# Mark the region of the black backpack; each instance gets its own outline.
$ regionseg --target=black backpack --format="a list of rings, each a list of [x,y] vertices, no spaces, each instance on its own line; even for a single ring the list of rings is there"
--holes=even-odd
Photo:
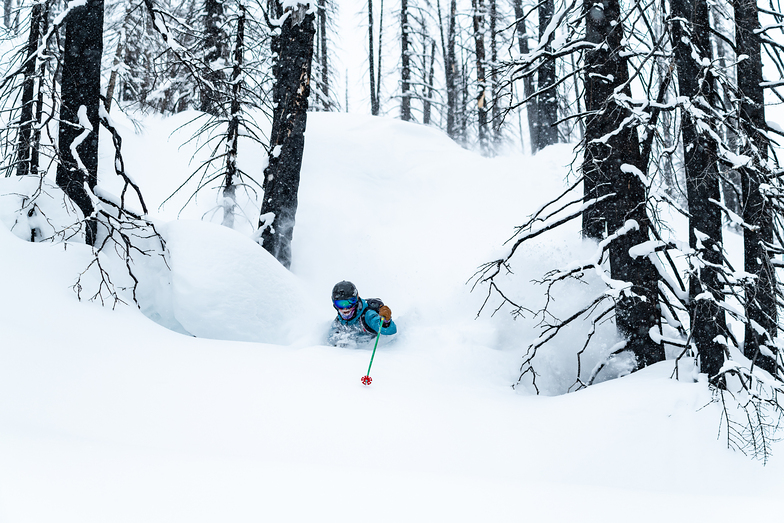
[[[372,310],[378,313],[380,309],[384,304],[382,300],[377,298],[370,298],[365,300],[367,305],[367,307],[362,311],[361,320],[362,324],[366,331],[377,334],[377,331],[370,327],[365,319],[365,315],[368,310]]]

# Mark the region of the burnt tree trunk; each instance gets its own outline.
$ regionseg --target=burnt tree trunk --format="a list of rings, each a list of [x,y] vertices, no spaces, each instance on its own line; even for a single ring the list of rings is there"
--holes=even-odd
[[[319,19],[320,55],[321,77],[321,88],[323,96],[323,105],[325,110],[331,111],[329,79],[329,65],[328,60],[329,56],[328,49],[327,26],[327,5],[326,0],[319,0]]]
[[[432,102],[435,90],[434,86],[435,66],[436,43],[433,39],[431,43],[429,67],[426,80],[425,95],[425,99],[423,103],[423,124],[428,125],[431,123]]]
[[[411,88],[410,83],[411,73],[409,43],[410,29],[408,19],[408,4],[407,0],[401,0],[400,20],[401,26],[401,103],[400,108],[402,121],[411,121]]]
[[[118,69],[123,60],[123,56],[126,52],[128,35],[127,31],[132,20],[133,7],[129,5],[126,8],[122,29],[119,36],[112,68],[110,75],[106,93],[106,100],[105,104],[107,113],[110,113],[115,90],[116,90],[119,73]]]
[[[447,29],[447,36],[445,44],[445,62],[444,66],[447,96],[447,133],[454,141],[459,137],[459,129],[457,118],[458,87],[457,80],[458,73],[456,55],[456,0],[451,0],[450,5],[450,10]]]
[[[490,0],[490,42],[491,52],[490,68],[491,70],[490,79],[491,117],[492,139],[495,147],[501,142],[501,125],[502,121],[500,100],[501,98],[499,90],[497,69],[498,57],[498,45],[497,22],[498,17],[497,6],[497,0]]]
[[[260,240],[261,245],[287,268],[291,266],[291,243],[297,205],[297,197],[304,146],[315,30],[313,14],[307,14],[307,7],[299,3],[296,9],[291,10],[280,28],[280,33],[272,37],[271,48],[273,55],[277,57],[273,65],[273,119],[269,150],[269,163],[264,172],[264,196],[259,227],[263,229]],[[269,216],[275,216],[270,224]]]
[[[233,57],[233,68],[231,82],[232,87],[230,116],[227,133],[227,146],[228,152],[227,156],[226,171],[223,193],[223,207],[224,213],[222,223],[225,227],[233,228],[236,203],[236,184],[238,172],[237,163],[240,116],[242,108],[241,102],[242,82],[242,68],[244,48],[244,34],[246,15],[244,7],[240,6],[240,17],[238,17],[236,42]]]
[[[536,106],[538,131],[535,152],[551,145],[558,143],[558,130],[556,125],[558,110],[557,94],[555,88],[544,91],[538,96]],[[555,85],[556,79],[556,67],[555,60],[551,58],[546,58],[538,69],[537,84],[539,90]],[[544,0],[539,7],[539,30],[540,42],[546,37],[548,27],[553,17],[555,9],[554,0]],[[553,47],[548,43],[545,51],[551,51]]]
[[[488,133],[487,102],[487,87],[485,66],[486,62],[484,40],[484,5],[483,0],[472,0],[473,16],[473,24],[475,47],[475,55],[477,84],[478,92],[476,97],[478,118],[478,136],[481,151],[485,154],[488,148]]]
[[[713,377],[718,374],[724,361],[724,347],[718,340],[718,336],[726,336],[726,322],[723,310],[719,305],[723,298],[720,268],[723,264],[721,209],[709,200],[721,201],[717,160],[717,144],[699,129],[700,121],[698,115],[683,107],[681,114],[681,124],[689,213],[689,246],[698,253],[689,281],[689,299],[692,339],[699,355],[701,371]],[[701,58],[711,59],[710,31],[707,4],[704,0],[677,0],[672,3],[672,42],[678,74],[679,95],[691,99],[691,104],[702,113],[709,114],[710,108],[703,105],[712,103],[714,81],[709,69],[702,66]]]
[[[592,115],[586,121],[585,142],[585,153],[582,169],[584,181],[584,197],[587,202],[603,197],[607,198],[583,213],[583,232],[586,237],[602,240],[624,228],[626,232],[613,240],[609,246],[610,273],[613,279],[628,282],[632,286],[620,294],[616,302],[615,316],[618,330],[627,340],[626,348],[635,354],[639,368],[664,360],[664,348],[651,339],[649,332],[658,325],[660,315],[658,308],[658,272],[646,256],[634,258],[629,253],[630,248],[648,240],[650,223],[646,210],[646,189],[633,170],[641,168],[640,149],[636,128],[623,124],[629,112],[615,101],[614,90],[628,80],[628,65],[622,44],[623,34],[618,0],[606,0],[603,6],[591,0],[584,0],[587,40],[597,45],[585,53],[584,72],[586,110]]]
[[[38,171],[39,133],[35,130],[40,122],[40,111],[37,105],[36,86],[40,90],[42,80],[41,75],[36,75],[37,51],[41,44],[48,18],[49,10],[49,2],[34,4],[31,14],[30,31],[26,51],[26,61],[24,69],[24,79],[17,148],[17,175],[22,176],[30,174],[36,175]]]
[[[59,148],[60,160],[57,170],[57,184],[79,208],[86,219],[86,242],[91,245],[95,244],[98,223],[90,217],[95,210],[85,185],[92,191],[97,183],[99,117],[101,58],[103,47],[103,0],[87,0],[85,4],[72,8],[65,21],[65,39],[62,66]],[[74,149],[78,157],[74,157]]]
[[[204,58],[208,68],[205,73],[204,78],[206,82],[202,84],[200,95],[200,110],[216,116],[226,112],[223,106],[225,95],[222,91],[226,78],[224,68],[229,57],[228,36],[223,28],[224,18],[224,6],[222,0],[204,0],[204,23],[205,37],[204,42],[205,54]]]
[[[743,217],[745,222],[758,228],[754,230],[744,229],[744,270],[756,277],[745,289],[746,312],[749,322],[746,326],[744,354],[762,368],[777,376],[777,367],[775,359],[760,353],[760,347],[764,345],[775,354],[776,348],[772,339],[777,331],[776,277],[771,261],[772,254],[765,247],[773,242],[773,219],[771,206],[764,198],[760,188],[766,181],[763,162],[768,159],[770,144],[765,132],[767,128],[762,83],[761,41],[759,17],[757,4],[752,0],[734,0],[737,54],[749,56],[738,64],[738,85],[742,94],[741,107],[741,125],[750,140],[744,144],[743,152],[754,159],[752,166],[741,169]]]
[[[459,134],[461,143],[466,146],[468,142],[468,123],[469,117],[467,109],[469,102],[471,99],[469,80],[469,68],[465,59],[463,59],[461,65],[461,72],[459,78],[461,79],[460,94],[461,99],[458,105]]]
[[[529,99],[526,105],[526,109],[529,133],[530,147],[531,153],[537,152],[536,146],[539,142],[538,129],[539,130],[537,101],[536,97],[530,98],[534,91],[533,85],[533,81],[530,75],[526,75],[523,79],[523,93],[525,98]],[[529,52],[528,39],[522,6],[522,0],[514,0],[514,8],[516,20],[516,28],[520,53],[524,55]]]
[[[371,108],[371,114],[375,116],[379,114],[380,106],[378,96],[378,92],[376,84],[374,46],[374,31],[373,8],[373,4],[372,0],[368,0],[368,13],[369,63],[370,86]]]

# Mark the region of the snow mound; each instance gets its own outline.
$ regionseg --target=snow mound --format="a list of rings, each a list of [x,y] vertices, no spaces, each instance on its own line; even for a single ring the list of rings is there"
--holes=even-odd
[[[174,317],[187,331],[196,336],[205,338],[283,344],[293,343],[304,325],[312,324],[309,313],[312,301],[297,278],[288,271],[271,255],[256,243],[236,231],[206,222],[183,220],[166,223],[162,232],[170,252]]]
[[[26,241],[40,241],[53,238],[63,233],[63,229],[74,223],[77,219],[75,210],[70,212],[67,206],[61,189],[52,183],[48,179],[37,176],[13,176],[0,179],[0,222],[17,237]]]

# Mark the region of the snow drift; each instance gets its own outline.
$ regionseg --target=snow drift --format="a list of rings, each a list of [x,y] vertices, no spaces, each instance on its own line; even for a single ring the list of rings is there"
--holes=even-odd
[[[154,306],[169,311],[187,334],[160,327],[130,305],[118,304],[115,310],[77,299],[71,287],[93,255],[85,245],[23,242],[34,227],[1,202],[0,253],[0,518],[1,522],[342,521],[362,518],[377,521],[488,521],[527,518],[546,521],[638,522],[753,519],[780,512],[784,472],[778,453],[767,468],[727,449],[719,434],[719,413],[704,382],[693,379],[689,365],[679,368],[683,381],[672,380],[673,363],[664,362],[630,376],[557,397],[539,397],[514,389],[521,352],[536,334],[537,317],[514,321],[503,312],[475,317],[484,296],[464,285],[482,261],[492,260],[518,220],[563,183],[572,150],[567,145],[551,148],[532,158],[515,155],[486,159],[457,147],[436,130],[392,120],[351,115],[310,114],[294,245],[293,275],[282,270],[244,234],[193,221],[177,222],[177,204],[152,212],[170,247],[170,269],[146,268],[162,301]],[[341,278],[355,281],[363,297],[382,297],[391,307],[401,334],[381,344],[374,360],[372,387],[361,386],[371,350],[328,347],[319,340],[332,316],[328,290]],[[184,116],[170,119],[151,118],[141,135],[122,128],[129,151],[151,151],[127,156],[128,168],[155,209],[190,170],[174,131]],[[540,241],[514,266],[517,298],[533,304],[542,297],[534,280],[543,268],[589,257],[593,248],[565,233]],[[573,364],[576,347],[553,347],[543,368],[555,391],[574,377],[558,375]],[[217,203],[205,193],[181,217],[198,220]],[[2,199],[24,191],[6,185],[25,182],[2,180]],[[558,299],[580,299],[578,287]]]
[[[205,222],[184,220],[167,223],[161,232],[170,251],[173,306],[173,315],[186,331],[198,337],[217,339],[284,344],[291,343],[299,333],[313,323],[314,305],[297,278],[283,267],[269,253],[247,237],[221,226]]]

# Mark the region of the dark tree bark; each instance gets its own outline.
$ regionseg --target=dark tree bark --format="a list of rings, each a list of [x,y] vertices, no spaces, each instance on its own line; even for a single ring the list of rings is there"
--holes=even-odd
[[[425,93],[426,93],[425,99],[423,103],[423,123],[428,126],[431,122],[431,113],[432,101],[434,93],[435,58],[436,46],[435,39],[431,43],[429,68],[426,83]]]
[[[723,264],[721,209],[709,200],[720,201],[717,144],[698,129],[699,121],[692,112],[684,109],[681,113],[681,123],[689,214],[689,243],[701,260],[695,264],[689,282],[689,299],[692,340],[698,351],[701,370],[712,378],[718,374],[724,361],[724,347],[716,338],[727,334],[724,312],[719,303],[723,301],[720,268]],[[680,96],[689,98],[699,110],[709,113],[710,108],[699,105],[712,103],[714,97],[713,88],[714,80],[709,70],[696,60],[694,55],[698,52],[700,58],[711,58],[710,28],[707,3],[703,0],[677,0],[672,2],[672,42],[677,70]],[[705,292],[710,292],[712,299],[706,299]]]
[[[383,31],[384,27],[383,23],[384,5],[384,1],[380,0],[379,7],[379,15],[378,46],[376,75],[376,99],[378,107],[378,111],[380,111],[380,105],[381,101],[380,96],[381,91],[382,69],[382,59]]]
[[[227,136],[228,151],[226,167],[226,173],[223,192],[223,206],[224,212],[222,225],[230,228],[234,228],[234,211],[236,203],[235,197],[236,193],[236,181],[238,177],[237,161],[240,115],[242,108],[241,100],[242,84],[242,68],[244,48],[246,13],[244,7],[240,5],[240,17],[238,17],[236,42],[233,57],[233,68],[231,82],[232,88],[230,114]]]
[[[537,140],[535,151],[540,150],[547,146],[558,143],[558,131],[556,125],[558,110],[557,96],[554,89],[550,89],[538,95],[536,105],[537,115],[536,119],[538,130],[536,134]],[[555,84],[556,80],[556,65],[554,59],[545,59],[538,69],[537,78],[537,84],[539,90]],[[554,0],[544,0],[539,7],[539,30],[540,42],[544,36],[554,14]],[[546,50],[552,51],[551,45],[547,43]]]
[[[327,30],[327,5],[326,0],[319,0],[319,16],[318,20],[319,24],[321,80],[321,88],[323,96],[323,104],[325,110],[331,110],[330,97],[329,76],[329,60]]]
[[[223,84],[225,84],[226,76],[223,70],[229,57],[228,36],[223,28],[224,18],[224,6],[222,0],[204,0],[204,25],[205,37],[204,42],[205,54],[204,58],[208,68],[204,76],[208,83],[203,83],[200,94],[200,109],[204,112],[218,116],[224,110],[222,106],[226,96],[222,91]]]
[[[4,25],[7,29],[11,29],[11,14],[13,7],[13,0],[4,0]]]
[[[106,93],[106,110],[108,114],[111,110],[111,107],[119,75],[118,67],[122,63],[124,54],[126,54],[126,41],[128,38],[128,29],[133,20],[133,7],[129,4],[126,8],[121,35],[118,41],[113,62],[113,67],[110,75]]]
[[[760,187],[765,181],[763,162],[768,159],[770,143],[765,133],[767,128],[762,83],[762,70],[760,28],[758,9],[755,0],[735,0],[733,4],[735,9],[737,55],[749,56],[738,64],[738,84],[743,97],[741,101],[741,125],[750,140],[745,146],[743,152],[754,159],[753,166],[741,169],[743,208],[743,218],[745,222],[759,228],[755,230],[744,229],[744,269],[757,278],[746,288],[746,314],[750,323],[746,325],[744,351],[745,355],[761,367],[776,376],[776,360],[760,353],[760,346],[764,344],[775,353],[775,347],[771,338],[777,331],[776,278],[770,254],[764,245],[773,243],[773,223],[772,210],[760,191]],[[754,324],[758,325],[762,332],[755,328]]]
[[[368,0],[368,27],[369,49],[369,65],[370,85],[371,107],[371,115],[379,115],[380,106],[378,96],[378,92],[376,84],[375,69],[374,36],[373,5],[372,0]]]
[[[304,146],[315,30],[313,14],[306,14],[307,7],[300,4],[295,10],[291,10],[280,28],[280,33],[272,38],[271,46],[273,55],[277,57],[273,66],[274,85],[273,90],[273,121],[270,139],[269,164],[264,173],[264,196],[259,227],[263,229],[260,244],[287,268],[291,266],[291,243],[297,205],[297,197]],[[271,213],[275,217],[271,224],[267,218]]]
[[[606,0],[603,5],[590,0],[584,0],[584,7],[586,14],[586,39],[598,45],[585,53],[585,94],[586,110],[592,114],[586,122],[585,155],[582,167],[586,202],[603,197],[608,198],[583,213],[583,233],[586,237],[602,240],[622,229],[628,220],[633,220],[637,225],[611,241],[609,248],[610,270],[613,279],[631,283],[630,292],[623,292],[616,303],[616,322],[619,332],[628,340],[626,348],[635,354],[639,368],[665,359],[663,347],[652,340],[648,332],[658,325],[658,272],[647,257],[633,258],[629,252],[630,248],[648,240],[650,225],[645,206],[647,193],[640,179],[633,171],[640,168],[640,148],[636,128],[622,125],[629,112],[616,103],[613,94],[615,89],[628,80],[628,63],[622,52],[623,29],[620,20],[620,8],[618,0]]]
[[[447,99],[446,107],[447,115],[446,129],[448,136],[454,140],[458,139],[457,110],[458,88],[457,82],[456,41],[456,0],[451,0],[447,28],[446,38],[444,38],[443,31],[443,22],[441,26],[442,50],[444,58],[444,64],[445,80]],[[438,4],[439,21],[442,22],[441,18],[440,1]]]
[[[725,205],[741,217],[743,213],[741,187],[741,176],[739,171],[732,167],[719,163],[718,166],[721,178],[720,183]],[[739,150],[738,131],[740,124],[737,118],[728,117],[726,124],[722,126],[722,137],[728,149],[735,152]],[[730,57],[727,52],[734,49],[722,40],[717,38],[714,42],[716,54],[715,59],[719,67],[728,71],[732,69],[734,56]],[[723,92],[717,85],[716,92],[719,107],[732,107],[734,95],[728,92]],[[712,3],[709,7],[713,21],[721,18],[723,7]]]
[[[496,146],[501,140],[501,125],[502,121],[499,90],[497,69],[498,57],[498,44],[497,23],[498,19],[497,0],[490,0],[490,29],[489,27],[491,48],[490,83],[491,116],[492,140]]]
[[[401,0],[400,20],[401,24],[401,120],[406,121],[411,120],[411,94],[410,79],[411,75],[409,43],[410,29],[408,19],[408,4],[407,0]]]
[[[115,90],[117,85],[118,76],[119,76],[117,68],[122,61],[122,57],[124,50],[124,42],[119,41],[117,46],[113,63],[113,68],[110,74],[109,82],[107,86],[106,99],[106,107],[107,113],[111,111],[111,107]]]
[[[484,36],[484,0],[472,0],[473,16],[473,24],[475,47],[475,55],[478,92],[476,97],[478,117],[478,137],[481,150],[485,153],[488,148],[488,138],[487,97],[486,93],[487,89],[486,74],[485,68],[486,62]]]
[[[22,176],[38,173],[39,142],[40,133],[36,132],[37,125],[40,121],[40,110],[36,93],[36,83],[40,89],[41,79],[40,75],[36,75],[36,53],[42,41],[42,37],[46,28],[49,12],[49,1],[33,5],[31,15],[30,30],[26,52],[26,63],[24,69],[24,81],[22,97],[22,105],[20,117],[20,127],[17,145],[17,175]]]
[[[527,102],[527,116],[531,153],[537,152],[536,146],[539,142],[538,129],[539,131],[537,99],[534,97]],[[524,55],[529,52],[528,39],[522,6],[522,0],[514,0],[514,8],[516,20],[516,28],[518,39],[520,53]],[[533,81],[530,75],[526,75],[523,79],[523,92],[526,100],[534,93]]]
[[[60,162],[57,171],[57,184],[79,208],[86,219],[86,242],[91,245],[95,244],[97,229],[97,221],[88,218],[93,214],[94,208],[84,183],[92,190],[97,185],[98,144],[101,58],[103,47],[103,0],[87,0],[85,5],[72,8],[65,21],[65,38],[62,68],[59,143]],[[88,131],[80,123],[80,114],[88,119],[92,129]],[[71,153],[77,138],[82,142],[75,147],[81,164]],[[87,133],[83,140],[79,135]]]
[[[463,60],[461,66],[461,72],[459,76],[461,82],[460,91],[460,99],[458,102],[458,108],[457,117],[459,124],[459,140],[464,146],[467,145],[468,139],[468,115],[467,110],[469,102],[471,99],[469,80],[469,67],[465,60]]]

